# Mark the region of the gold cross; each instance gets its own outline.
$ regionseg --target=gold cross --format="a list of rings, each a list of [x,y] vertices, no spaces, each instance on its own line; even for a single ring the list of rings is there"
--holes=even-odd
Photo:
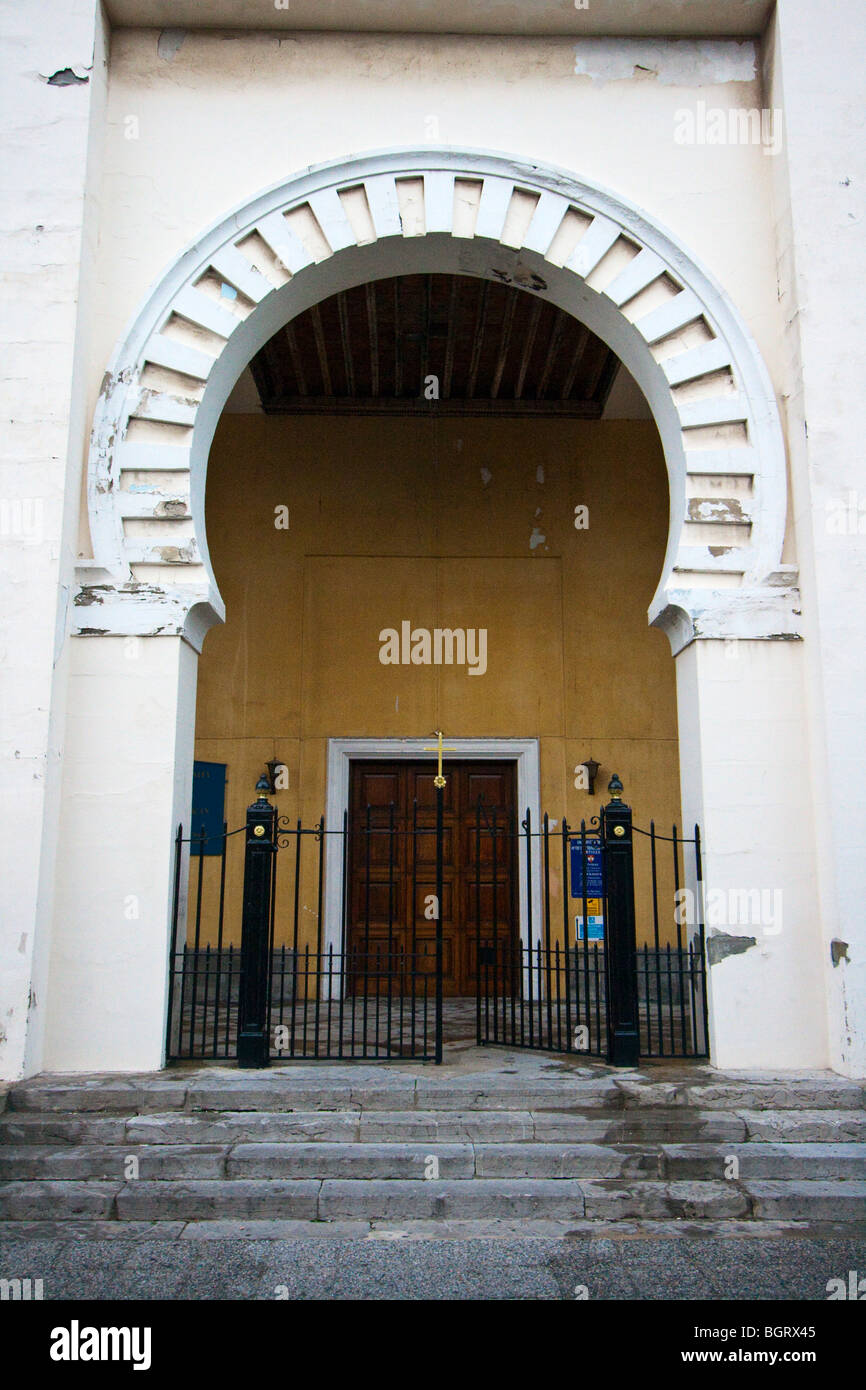
[[[427,747],[422,751],[429,751],[438,752],[438,774],[434,780],[434,786],[444,788],[446,784],[446,780],[443,774],[443,758],[442,760],[443,751],[459,751],[453,747],[447,747],[443,748],[443,734],[440,729],[434,732],[438,739],[438,744],[436,748],[431,747]]]

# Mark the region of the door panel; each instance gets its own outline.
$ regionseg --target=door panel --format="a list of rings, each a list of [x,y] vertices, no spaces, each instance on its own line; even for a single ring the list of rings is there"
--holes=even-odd
[[[360,975],[365,960],[378,974],[366,983],[368,992],[412,992],[411,961],[420,977],[435,975],[435,921],[424,914],[436,890],[436,764],[429,762],[352,762],[350,782],[350,834],[349,949],[356,963],[352,981],[355,993],[365,988]],[[516,923],[513,841],[505,829],[512,829],[516,788],[515,763],[448,762],[445,767],[446,783],[443,801],[443,888],[442,892],[443,994],[471,997],[476,992],[478,907],[480,901],[482,960],[496,961],[496,992],[509,992],[515,982],[507,977]],[[479,795],[484,803],[483,833],[477,846],[476,820]],[[495,818],[497,830],[495,852],[490,828]],[[480,857],[480,895],[475,887]],[[388,961],[395,979],[388,979]]]

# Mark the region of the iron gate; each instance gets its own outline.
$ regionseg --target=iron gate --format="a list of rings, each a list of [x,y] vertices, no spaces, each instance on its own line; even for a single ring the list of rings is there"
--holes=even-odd
[[[177,834],[169,992],[167,1053],[170,1059],[237,1060],[240,1066],[266,1066],[270,1060],[442,1060],[444,1032],[442,898],[442,787],[437,787],[435,832],[436,890],[431,920],[418,921],[415,870],[418,836],[434,834],[434,826],[418,824],[417,806],[408,824],[374,822],[370,816],[329,829],[322,818],[312,828],[277,817],[263,781],[243,827],[207,841]],[[595,1056],[631,1066],[641,1057],[708,1056],[700,831],[691,838],[635,828],[618,779],[612,779],[610,802],[577,829],[544,816],[540,827],[478,801],[474,833],[475,871],[471,894],[476,967],[475,1027],[477,1043]],[[411,919],[400,922],[396,911],[395,848],[401,835],[413,837]],[[331,902],[326,921],[325,863],[328,844],[340,863],[340,902]],[[350,905],[350,853],[362,862],[362,902]],[[371,927],[371,887],[380,899],[379,921]],[[504,882],[512,900],[503,904]]]
[[[476,828],[478,993],[476,1002],[478,1043],[547,1051],[584,1053],[631,1066],[640,1058],[708,1057],[707,1002],[700,829],[687,839],[673,825],[670,837],[634,826],[617,778],[611,782],[611,802],[576,830],[545,815],[537,831],[528,810],[520,825],[479,804]],[[521,869],[523,896],[520,934],[501,937],[496,890],[496,864],[509,855]],[[486,897],[491,913],[484,919],[484,865],[489,866]]]
[[[169,1006],[168,1056],[172,1059],[237,1060],[241,1066],[263,1066],[270,1060],[441,1060],[441,1007],[437,1015],[437,984],[440,978],[435,943],[413,931],[410,942],[399,939],[392,909],[385,934],[370,929],[370,865],[385,856],[393,908],[395,841],[406,830],[367,822],[350,830],[347,815],[336,832],[327,830],[323,817],[313,828],[278,817],[264,794],[249,808],[246,826],[211,841],[185,839],[179,827],[177,838]],[[348,931],[347,868],[352,837],[365,843],[368,885],[366,927],[352,941]],[[342,897],[326,938],[324,878],[327,840],[335,840],[342,869]],[[187,855],[189,891],[184,915],[180,889]],[[227,905],[238,898],[237,884],[242,882],[242,911],[232,914]],[[180,940],[183,916],[190,921],[185,940]]]

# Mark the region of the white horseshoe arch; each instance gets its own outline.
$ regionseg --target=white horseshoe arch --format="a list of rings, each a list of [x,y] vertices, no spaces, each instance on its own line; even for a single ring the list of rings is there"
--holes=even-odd
[[[581,320],[617,353],[646,395],[662,439],[670,486],[670,526],[665,562],[648,620],[666,630],[675,653],[695,637],[797,637],[794,571],[781,563],[786,511],[785,451],[773,388],[756,346],[728,297],[675,239],[622,199],[560,170],[483,152],[440,149],[386,152],[314,168],[256,197],[215,226],[178,258],[150,293],[114,356],[97,405],[88,461],[88,503],[94,558],[80,567],[73,631],[82,634],[184,635],[198,650],[208,628],[225,615],[211,567],[203,524],[207,455],[222,408],[244,366],[270,336],[300,312],[342,289],[393,274],[446,271],[498,279],[540,295]]]

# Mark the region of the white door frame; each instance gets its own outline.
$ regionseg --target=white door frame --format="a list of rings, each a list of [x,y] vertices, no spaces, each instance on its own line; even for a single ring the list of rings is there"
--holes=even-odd
[[[340,831],[349,803],[350,762],[357,761],[435,760],[436,754],[430,751],[433,735],[422,738],[332,738],[328,740],[326,831]],[[447,761],[514,761],[517,765],[517,805],[521,821],[528,807],[535,832],[541,828],[539,744],[537,739],[457,738],[449,736],[446,742],[451,751],[445,758],[447,776]],[[341,835],[327,834],[326,842],[323,949],[333,946],[335,954],[340,951],[343,859]],[[541,838],[533,838],[531,853],[532,879],[531,943],[540,940],[542,907],[541,878]],[[519,870],[520,937],[526,942],[529,922],[526,854],[521,852],[518,856]]]

